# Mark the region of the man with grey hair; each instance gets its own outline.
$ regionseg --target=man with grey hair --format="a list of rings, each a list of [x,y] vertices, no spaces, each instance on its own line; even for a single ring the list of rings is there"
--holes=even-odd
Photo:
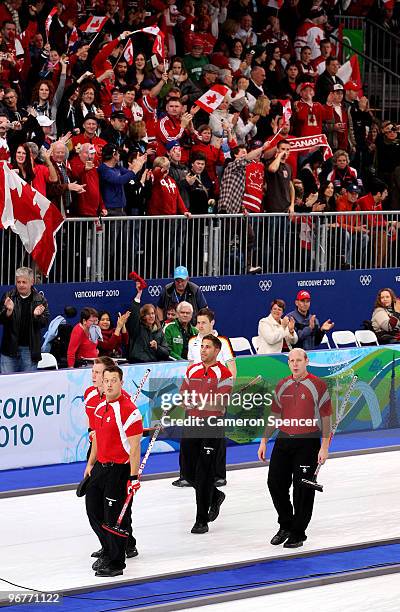
[[[314,501],[315,489],[305,487],[302,483],[302,479],[312,480],[313,476],[318,464],[324,464],[327,458],[330,440],[332,407],[326,382],[307,371],[309,360],[306,352],[301,348],[295,348],[288,354],[288,364],[292,374],[280,380],[276,386],[266,428],[258,449],[258,458],[265,462],[267,441],[277,429],[278,433],[271,456],[268,475],[268,488],[278,514],[279,530],[271,539],[271,545],[284,544],[284,548],[296,548],[302,546],[307,537],[305,532],[311,519]],[[293,506],[290,499],[289,491],[293,482]]]
[[[73,205],[71,191],[80,194],[85,191],[85,186],[72,181],[71,172],[67,167],[65,162],[68,156],[68,149],[63,141],[59,140],[52,145],[52,156],[51,160],[57,173],[58,180],[48,185],[48,196],[57,206],[64,216],[71,216]]]
[[[1,297],[0,304],[0,322],[3,326],[3,334],[0,352],[0,365],[2,374],[34,371],[41,358],[41,329],[47,325],[50,317],[46,298],[33,287],[34,278],[32,268],[22,267],[16,270],[16,286]]]
[[[170,349],[170,357],[176,360],[187,359],[188,353],[188,345],[190,337],[197,335],[198,331],[191,323],[191,321],[193,314],[193,307],[188,301],[183,301],[178,304],[176,310],[177,316],[175,320],[165,326],[164,331],[167,342]]]

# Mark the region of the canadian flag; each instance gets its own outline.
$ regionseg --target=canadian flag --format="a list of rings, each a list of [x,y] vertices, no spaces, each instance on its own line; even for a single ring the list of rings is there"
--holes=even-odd
[[[130,66],[133,65],[134,61],[134,57],[133,46],[132,41],[129,39],[125,47],[124,51],[123,56],[126,61]]]
[[[2,137],[0,137],[0,161],[11,161],[10,151],[9,148],[8,143],[6,139]]]
[[[358,57],[357,55],[353,55],[351,58],[340,67],[337,73],[337,76],[342,79],[343,83],[345,84],[349,81],[353,81],[359,85],[359,95],[362,95],[362,83],[359,64]]]
[[[101,31],[108,19],[108,16],[90,16],[85,23],[79,26],[79,28],[82,32],[91,33],[97,33]]]
[[[282,105],[283,111],[283,125],[288,124],[292,115],[291,101],[288,99],[284,99],[282,100],[278,100],[278,102]]]
[[[152,52],[153,54],[157,54],[163,61],[165,58],[165,53],[164,34],[159,27],[155,26],[149,26],[132,32],[132,34],[139,33],[139,32],[149,34],[155,36],[155,40],[153,45]]]
[[[55,239],[55,235],[63,223],[64,219],[57,207],[41,194],[24,181],[15,171],[11,169],[5,161],[0,161],[0,228],[10,228],[14,233],[18,234],[25,248],[37,264],[43,274],[48,275],[54,260],[57,249]]]
[[[394,9],[395,4],[395,0],[383,0],[383,8],[388,9]]]
[[[166,56],[165,51],[165,37],[164,33],[160,31],[155,38],[152,50],[153,54],[154,54],[158,55],[161,60],[165,60]]]
[[[67,52],[68,54],[72,52],[72,48],[78,40],[79,39],[79,35],[75,26],[74,26],[71,33],[69,37],[68,44]]]
[[[211,113],[218,108],[224,99],[227,94],[232,91],[226,86],[217,84],[212,87],[194,103],[208,113]]]
[[[276,9],[278,10],[282,8],[284,1],[285,0],[268,0],[267,2],[267,6],[270,8]]]
[[[45,29],[47,38],[47,40],[49,36],[49,32],[53,17],[57,12],[57,7],[54,7],[50,12],[48,16],[45,21]]]

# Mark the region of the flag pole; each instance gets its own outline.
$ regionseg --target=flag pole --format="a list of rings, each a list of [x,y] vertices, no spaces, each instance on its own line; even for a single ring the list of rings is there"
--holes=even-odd
[[[124,48],[123,49],[120,55],[119,55],[117,60],[113,67],[113,69],[114,69],[124,55],[125,52],[128,45],[130,41],[130,37],[127,37],[127,41]]]
[[[98,31],[95,36],[89,44],[89,47],[91,47],[91,46],[102,31],[102,29]]]

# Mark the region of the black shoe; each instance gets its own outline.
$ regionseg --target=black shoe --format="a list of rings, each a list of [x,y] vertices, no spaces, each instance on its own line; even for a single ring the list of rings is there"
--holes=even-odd
[[[96,558],[98,558],[104,555],[104,549],[102,548],[97,551],[96,551],[91,554],[91,557]]]
[[[92,569],[96,571],[108,565],[109,563],[109,558],[103,555],[104,556],[99,557],[92,565]]]
[[[121,575],[123,575],[123,569],[113,569],[108,566],[104,566],[106,567],[101,568],[95,572],[95,576],[102,577],[115,577]]]
[[[218,492],[219,494],[215,503],[211,505],[208,515],[208,519],[210,523],[211,522],[215,521],[218,516],[220,511],[220,507],[224,500],[225,500],[226,496],[223,492]]]
[[[181,487],[179,488],[187,487],[191,487],[190,483],[186,480],[182,478],[178,478],[176,481],[173,481],[172,485],[176,487]]]
[[[133,558],[138,556],[138,551],[135,545],[128,545],[126,551],[126,558]]]
[[[191,531],[191,533],[196,534],[201,534],[205,533],[209,531],[208,524],[206,523],[200,523],[196,521],[196,522],[192,528]]]
[[[286,541],[290,536],[290,531],[281,528],[273,537],[270,542],[273,545],[279,545]]]
[[[288,548],[297,548],[303,546],[303,542],[307,539],[307,536],[290,535],[290,536],[287,540],[283,546],[283,547]]]
[[[217,478],[214,482],[214,486],[217,487],[221,487],[226,486],[227,482],[227,480],[222,478]]]

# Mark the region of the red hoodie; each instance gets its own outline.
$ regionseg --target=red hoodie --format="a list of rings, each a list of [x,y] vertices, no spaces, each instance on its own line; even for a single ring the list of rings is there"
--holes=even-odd
[[[179,193],[178,187],[174,179],[173,179],[168,175],[163,174],[161,168],[158,167],[153,170],[153,183],[151,195],[148,205],[148,215],[172,215],[183,214],[188,211]]]

